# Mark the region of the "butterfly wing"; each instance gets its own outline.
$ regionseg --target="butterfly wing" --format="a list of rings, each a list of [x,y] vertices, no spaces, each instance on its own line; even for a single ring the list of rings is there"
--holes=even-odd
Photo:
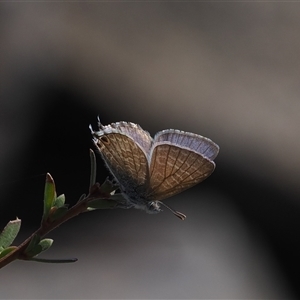
[[[209,139],[195,134],[171,129],[162,131],[157,133],[153,141],[148,132],[142,130],[140,126],[132,123],[123,122],[119,122],[104,126],[100,124],[99,131],[95,132],[91,130],[94,137],[94,142],[99,150],[104,161],[112,174],[118,182],[122,190],[127,192],[131,191],[135,194],[140,193],[144,195],[148,201],[161,200],[181,192],[199,183],[209,176],[215,168],[215,164],[212,160],[218,155],[219,147]],[[148,162],[150,159],[150,168]]]
[[[116,130],[111,130],[111,128],[106,128],[98,132],[94,132],[94,142],[108,168],[119,184],[123,191],[129,190],[145,184],[149,177],[149,170],[146,155],[137,143],[129,136]]]
[[[152,150],[150,168],[150,188],[147,197],[148,200],[161,200],[177,194],[199,183],[205,179],[214,171],[215,165],[213,161],[199,153],[191,149],[180,147],[169,142],[165,142],[161,143],[157,143]]]
[[[100,122],[99,124],[100,126],[98,134],[102,132],[107,133],[113,132],[117,133],[121,133],[131,138],[134,142],[138,144],[143,151],[144,151],[146,155],[149,155],[153,140],[149,133],[141,128],[140,125],[129,122],[120,121],[122,122],[113,123],[109,125],[105,126],[103,126]]]
[[[154,143],[158,143],[169,142],[173,145],[177,145],[177,146],[192,150],[198,153],[211,160],[214,160],[218,154],[219,150],[219,146],[212,141],[208,138],[193,133],[176,130],[172,129],[168,129],[159,132],[155,135],[154,139]]]

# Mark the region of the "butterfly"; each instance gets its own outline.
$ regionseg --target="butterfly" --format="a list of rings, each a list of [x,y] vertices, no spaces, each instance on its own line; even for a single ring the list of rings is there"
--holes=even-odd
[[[90,125],[91,133],[93,137],[93,141],[108,169],[115,179],[125,201],[118,207],[127,208],[132,207],[143,210],[149,213],[157,213],[161,211],[160,206],[162,205],[169,209],[178,217],[183,220],[187,217],[183,214],[173,209],[161,201],[179,193],[199,183],[208,177],[215,170],[215,165],[214,160],[218,154],[219,150],[219,146],[209,139],[200,135],[173,129],[169,129],[160,131],[152,138],[148,132],[144,130],[137,124],[122,121],[103,126],[98,118],[99,131],[94,131]]]

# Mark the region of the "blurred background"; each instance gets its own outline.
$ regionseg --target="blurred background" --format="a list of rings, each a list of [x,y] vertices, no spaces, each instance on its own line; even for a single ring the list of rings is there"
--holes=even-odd
[[[152,216],[137,210],[105,210],[92,212],[75,218],[50,234],[55,244],[41,257],[54,258],[78,257],[78,263],[63,265],[39,264],[32,262],[14,262],[1,270],[0,290],[2,299],[117,298],[187,299],[222,298],[296,298],[300,296],[299,280],[300,178],[300,101],[299,69],[300,33],[299,3],[276,2],[268,3],[220,2],[216,3],[174,2],[24,3],[0,3],[0,198],[1,227],[17,216],[23,220],[18,243],[38,227],[42,213],[42,203],[45,173],[50,172],[56,183],[58,193],[65,193],[68,204],[74,205],[81,194],[88,192],[89,176],[89,150],[92,146],[89,124],[96,128],[98,114],[103,124],[125,120],[139,124],[153,135],[159,130],[173,128],[196,133],[210,138],[220,146],[220,153],[216,160],[217,167],[212,176],[197,186],[165,202],[188,216],[184,223],[167,211]],[[101,183],[109,173],[98,155],[98,179]]]

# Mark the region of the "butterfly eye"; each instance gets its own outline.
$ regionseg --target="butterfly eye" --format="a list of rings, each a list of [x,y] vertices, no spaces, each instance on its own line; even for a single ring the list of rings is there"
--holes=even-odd
[[[109,144],[109,141],[107,137],[103,136],[100,138],[103,143],[108,144]]]

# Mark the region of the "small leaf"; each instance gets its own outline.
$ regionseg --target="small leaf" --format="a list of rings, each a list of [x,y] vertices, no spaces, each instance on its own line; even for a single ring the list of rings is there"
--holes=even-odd
[[[53,243],[53,239],[46,238],[46,239],[41,240],[39,244],[39,246],[43,247],[42,248],[42,250],[43,252],[47,250],[51,247]]]
[[[24,252],[26,255],[31,256],[33,255],[30,255],[30,254],[35,251],[33,251],[35,247],[39,244],[40,240],[40,236],[39,236],[35,234],[32,238],[29,244]]]
[[[51,211],[50,216],[49,214],[49,218],[51,222],[61,218],[63,216],[67,213],[68,209],[68,207],[66,206],[62,206],[64,207],[60,207],[55,210]]]
[[[0,259],[8,254],[14,250],[18,248],[15,246],[11,246],[6,248],[2,251],[1,251],[0,255]]]
[[[90,161],[91,165],[90,182],[90,189],[96,182],[96,166],[97,168],[96,161],[96,157],[94,152],[91,148],[90,150]]]
[[[45,221],[47,219],[50,212],[50,210],[54,203],[56,196],[55,188],[55,184],[53,179],[49,173],[47,173],[46,178],[45,188],[44,193],[44,204],[43,221]]]
[[[101,193],[102,191],[105,195],[106,193],[110,194],[118,188],[118,185],[112,183],[112,181],[107,177],[103,184],[100,187]]]
[[[115,208],[117,204],[116,202],[108,199],[95,199],[88,202],[88,208],[97,209],[108,209]]]
[[[43,250],[42,246],[38,244],[39,245],[34,245],[36,246],[32,248],[31,251],[26,252],[26,256],[29,258],[31,258],[41,253]]]
[[[54,202],[54,206],[58,207],[59,208],[63,206],[64,206],[65,202],[65,196],[66,195],[62,194],[60,195],[56,198]]]
[[[119,193],[111,195],[110,199],[122,204],[125,204],[126,202],[126,200],[121,193]]]
[[[18,233],[20,229],[21,224],[21,220],[17,218],[16,220],[10,221],[7,224],[0,235],[0,246],[4,248],[6,248],[12,244]]]
[[[86,197],[86,194],[82,194],[79,199],[78,202],[79,202],[83,201]]]
[[[106,189],[102,189],[99,183],[96,183],[90,188],[88,197],[90,198],[99,199],[109,199],[111,195],[110,192],[106,191],[104,190]]]
[[[88,207],[86,209],[87,213],[88,211],[92,211],[96,210],[96,208]]]
[[[53,242],[53,240],[51,239],[46,239],[40,240],[38,244],[33,244],[39,240],[36,237],[34,243],[33,241],[32,243],[33,239],[25,251],[25,256],[26,254],[27,259],[31,259],[31,258],[36,256],[42,252],[48,250],[51,246]],[[30,246],[30,248],[28,247]],[[29,248],[29,251],[28,249]]]

